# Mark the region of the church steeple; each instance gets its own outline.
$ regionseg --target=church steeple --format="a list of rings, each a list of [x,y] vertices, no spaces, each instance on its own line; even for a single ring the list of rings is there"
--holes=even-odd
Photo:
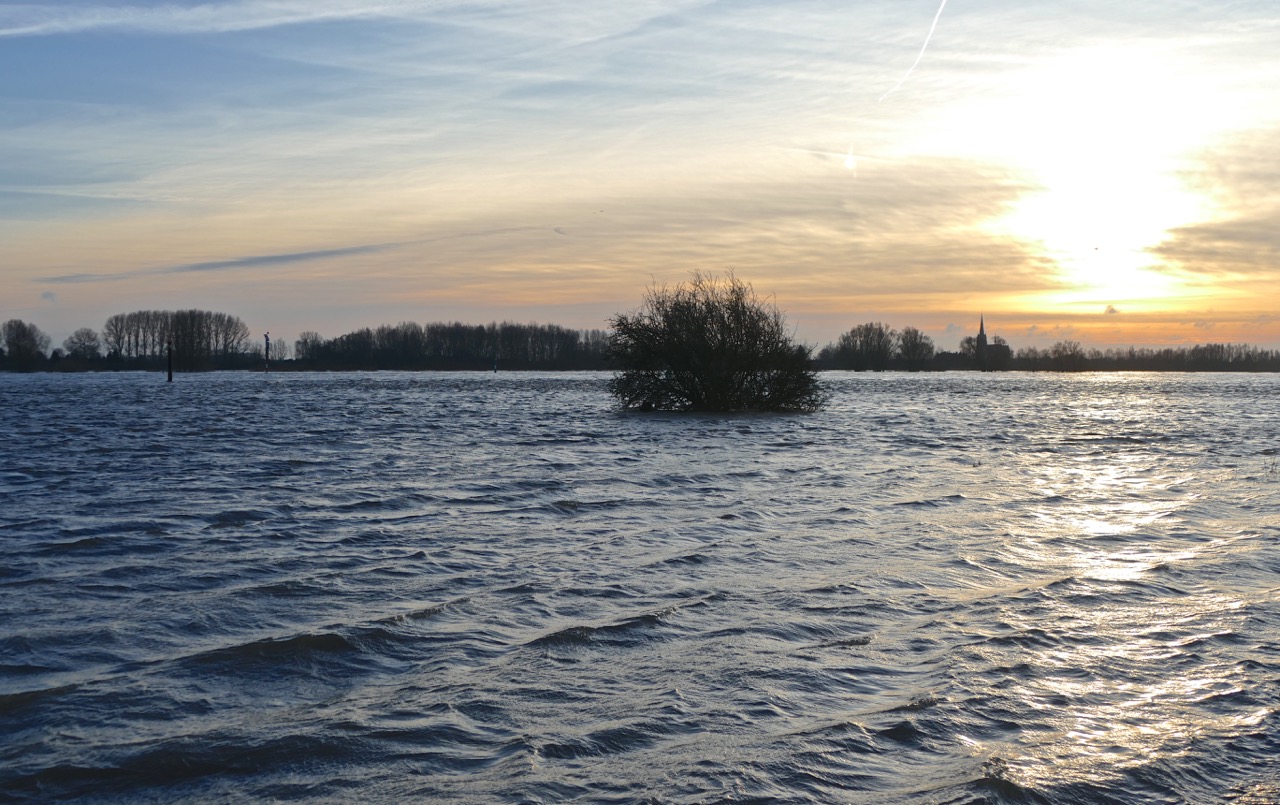
[[[987,336],[985,332],[985,316],[980,313],[980,329],[975,341],[975,357],[978,369],[984,371],[988,369],[987,360],[987,351],[988,345]]]

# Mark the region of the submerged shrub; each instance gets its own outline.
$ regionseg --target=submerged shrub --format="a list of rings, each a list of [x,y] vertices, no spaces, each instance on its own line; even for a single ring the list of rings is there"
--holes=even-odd
[[[647,410],[710,411],[811,411],[821,407],[825,397],[811,362],[810,348],[792,341],[783,317],[774,304],[759,300],[750,285],[729,274],[723,278],[697,272],[690,281],[674,288],[651,286],[639,310],[611,318],[610,353],[618,373],[610,380],[609,389],[625,409]]]

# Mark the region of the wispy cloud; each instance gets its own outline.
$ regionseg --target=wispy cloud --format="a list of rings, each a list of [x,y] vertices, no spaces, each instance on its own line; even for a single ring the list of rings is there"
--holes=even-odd
[[[461,23],[528,34],[549,35],[557,39],[580,43],[627,34],[674,13],[714,3],[709,0],[645,0],[624,4],[584,4],[571,0],[235,0],[231,2],[164,3],[159,5],[87,3],[81,4],[14,4],[0,7],[0,37],[45,36],[107,30],[165,34],[199,34],[240,32],[311,23],[390,19],[427,21],[444,12],[460,11],[469,15]]]
[[[271,28],[302,23],[410,16],[466,5],[466,0],[439,0],[364,2],[337,0],[241,0],[240,2],[204,3],[193,5],[166,4],[157,6],[127,5],[47,5],[23,4],[0,7],[0,37],[56,35],[99,30],[116,30],[179,34],[232,32]]]
[[[74,284],[118,281],[142,276],[210,272],[257,267],[267,267],[376,253],[396,248],[402,244],[388,243],[333,249],[251,256],[224,260],[190,263],[107,274],[80,273],[41,277],[36,280],[43,283],[62,284]]]
[[[158,269],[155,273],[184,273],[218,271],[243,268],[279,265],[367,254],[383,251],[396,247],[397,244],[375,244],[356,247],[254,256],[227,260],[202,262],[179,265]]]
[[[462,241],[525,232],[548,231],[564,234],[558,227],[536,226],[517,226],[454,233],[406,241],[370,244],[330,249],[268,254],[137,269],[130,271],[107,273],[78,273],[35,277],[36,282],[50,284],[78,284],[119,281],[147,276],[211,273],[252,268],[263,268],[384,253],[410,246],[421,246],[450,241]]]

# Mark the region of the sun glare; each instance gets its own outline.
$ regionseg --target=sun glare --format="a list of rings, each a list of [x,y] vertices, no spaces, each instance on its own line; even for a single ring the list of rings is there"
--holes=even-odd
[[[1207,146],[1225,121],[1217,112],[1227,101],[1176,55],[1153,45],[1129,45],[1073,51],[1031,68],[1013,80],[1001,99],[953,107],[942,140],[931,143],[1005,163],[1024,173],[1041,189],[1022,198],[1007,216],[991,224],[998,233],[1038,244],[1059,268],[1063,289],[1045,301],[1061,306],[1106,304],[1177,297],[1182,292],[1175,281],[1150,269],[1156,260],[1149,252],[1173,228],[1202,218],[1210,203],[1184,186],[1178,177],[1191,155]]]
[[[1205,211],[1204,202],[1182,186],[1176,173],[1187,153],[1203,144],[1204,125],[1194,123],[1187,93],[1195,94],[1194,81],[1174,75],[1152,52],[1137,50],[1085,51],[1032,74],[1022,109],[1024,136],[1021,155],[1045,189],[1026,198],[1004,223],[1012,232],[1040,241],[1062,269],[1064,279],[1075,288],[1061,302],[1068,303],[1083,295],[1091,302],[1101,293],[1112,301],[1173,296],[1179,291],[1169,279],[1148,269],[1152,260],[1147,250],[1160,242],[1171,228],[1194,220]]]

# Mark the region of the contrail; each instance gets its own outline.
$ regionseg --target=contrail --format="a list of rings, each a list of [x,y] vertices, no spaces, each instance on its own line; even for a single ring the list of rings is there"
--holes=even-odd
[[[916,67],[920,62],[928,46],[933,35],[941,15],[946,4],[946,0],[942,0],[934,19],[919,53],[913,63],[899,81],[888,91],[880,98],[881,102],[891,94],[900,88]]]

